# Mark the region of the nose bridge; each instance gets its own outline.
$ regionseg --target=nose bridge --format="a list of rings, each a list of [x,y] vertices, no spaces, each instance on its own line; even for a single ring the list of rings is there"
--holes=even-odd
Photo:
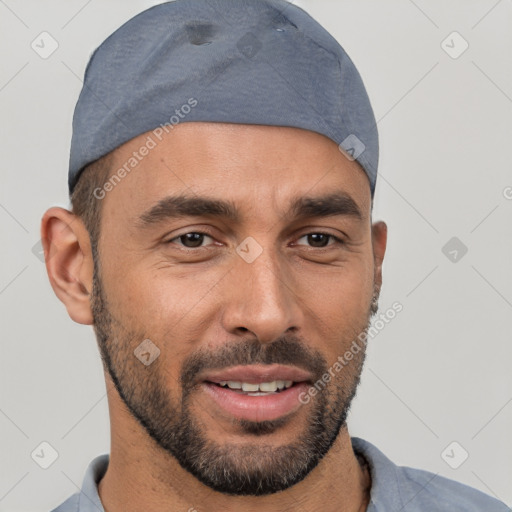
[[[238,255],[231,274],[232,289],[227,300],[224,322],[227,329],[232,332],[238,329],[244,328],[250,331],[262,342],[271,341],[284,333],[291,328],[295,328],[299,325],[301,312],[290,275],[276,250],[269,245],[264,247],[257,245],[254,240],[249,240],[247,245],[241,244],[237,249]]]

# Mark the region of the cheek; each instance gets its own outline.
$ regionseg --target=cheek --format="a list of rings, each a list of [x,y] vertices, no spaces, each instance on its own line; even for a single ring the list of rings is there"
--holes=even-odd
[[[308,303],[312,304],[315,309],[328,309],[330,313],[337,312],[337,317],[344,317],[348,320],[352,318],[357,319],[361,313],[366,313],[373,294],[374,279],[372,262],[361,256],[359,260],[342,265],[338,268],[330,268],[327,272],[303,274],[301,281],[303,285],[303,295]]]
[[[176,356],[187,351],[200,336],[205,325],[214,321],[215,309],[213,305],[218,304],[218,284],[223,274],[215,271],[190,273],[184,278],[176,275],[176,269],[161,266],[150,269],[120,272],[112,279],[108,297],[112,297],[111,310],[115,317],[129,330],[141,332]]]
[[[348,345],[362,333],[367,326],[369,311],[373,294],[373,264],[363,263],[342,269],[338,272],[330,272],[314,279],[314,286],[310,283],[304,287],[303,300],[310,323],[308,330],[324,347],[330,359],[334,359],[345,351]]]

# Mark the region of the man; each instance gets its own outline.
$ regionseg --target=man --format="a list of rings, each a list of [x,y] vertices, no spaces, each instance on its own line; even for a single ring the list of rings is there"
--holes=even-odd
[[[325,511],[506,511],[506,506],[478,491],[424,471],[396,466],[370,442],[350,437],[345,420],[362,372],[368,326],[377,309],[387,237],[386,223],[371,221],[378,160],[378,138],[373,112],[359,74],[340,45],[304,11],[281,0],[177,0],[142,12],[110,36],[91,57],[74,117],[69,177],[72,211],[53,207],[43,215],[42,230],[49,278],[55,292],[75,322],[94,326],[105,370],[111,423],[111,453],[92,460],[81,490],[55,511]]]

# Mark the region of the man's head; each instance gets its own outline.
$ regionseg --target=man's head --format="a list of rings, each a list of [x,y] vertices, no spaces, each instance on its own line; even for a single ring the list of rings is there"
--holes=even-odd
[[[100,200],[101,220],[96,254],[92,254],[89,238],[80,218],[71,219],[59,211],[60,222],[47,226],[47,236],[58,249],[48,263],[54,286],[73,320],[94,325],[105,367],[121,398],[146,435],[201,481],[220,491],[245,494],[268,493],[283,489],[305,477],[328,450],[343,425],[362,370],[364,348],[339,372],[331,367],[367,327],[381,284],[381,268],[387,234],[383,223],[371,224],[371,196],[367,178],[357,163],[346,158],[328,137],[296,128],[233,125],[216,123],[187,123],[175,128],[134,170]],[[232,404],[239,392],[219,388],[218,381],[272,382],[278,380],[298,381],[291,388],[268,397],[249,397],[262,405]],[[112,175],[145,139],[146,133],[114,151],[110,159]],[[327,375],[332,374],[324,389],[304,405],[298,394]],[[226,370],[237,368],[248,377],[231,376]],[[69,275],[82,276],[80,288]],[[252,376],[244,367],[249,365],[258,372]]]
[[[51,284],[74,321],[94,326],[107,378],[116,386],[109,396],[113,434],[123,439],[135,434],[140,442],[125,449],[158,454],[161,460],[174,461],[211,489],[229,494],[258,495],[284,490],[305,478],[327,453],[342,429],[360,377],[366,348],[361,345],[348,365],[336,369],[335,362],[364,333],[377,307],[386,242],[386,225],[380,221],[372,225],[371,211],[375,177],[370,164],[375,158],[355,160],[350,152],[340,151],[338,139],[307,127],[311,121],[278,127],[279,116],[267,124],[188,119],[156,132],[154,126],[140,132],[91,162],[87,158],[70,170],[73,212],[53,207],[44,215],[42,229]],[[305,403],[299,397],[319,382],[323,389]]]

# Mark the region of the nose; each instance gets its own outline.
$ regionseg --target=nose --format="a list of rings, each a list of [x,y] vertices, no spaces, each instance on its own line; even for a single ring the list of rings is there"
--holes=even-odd
[[[291,272],[275,252],[266,249],[253,261],[249,263],[242,258],[237,256],[232,270],[226,277],[229,283],[226,293],[223,311],[223,326],[229,333],[246,335],[248,330],[262,343],[269,343],[286,333],[297,331],[301,324],[303,316],[300,297]]]

